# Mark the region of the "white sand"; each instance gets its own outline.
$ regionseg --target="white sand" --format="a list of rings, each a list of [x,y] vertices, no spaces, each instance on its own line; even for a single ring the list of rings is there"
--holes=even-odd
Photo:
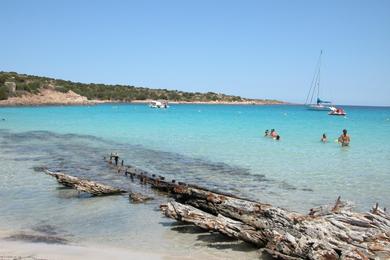
[[[95,247],[87,247],[71,245],[46,244],[44,243],[31,243],[15,241],[10,241],[0,240],[0,260],[20,259],[59,260],[67,259],[71,260],[82,259],[107,260],[126,259],[164,259],[161,255],[151,253],[135,252],[130,250],[113,248],[105,248],[100,245]]]

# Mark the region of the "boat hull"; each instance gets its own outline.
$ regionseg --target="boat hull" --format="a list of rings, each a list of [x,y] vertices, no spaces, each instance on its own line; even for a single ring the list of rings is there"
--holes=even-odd
[[[309,110],[316,111],[329,111],[331,110],[329,106],[317,105],[311,105],[307,106],[308,111]]]
[[[163,109],[165,109],[169,107],[167,102],[165,101],[152,101],[149,105],[150,108]]]
[[[330,112],[332,113],[328,113],[328,115],[337,116],[345,116],[348,114],[344,113],[336,113]]]

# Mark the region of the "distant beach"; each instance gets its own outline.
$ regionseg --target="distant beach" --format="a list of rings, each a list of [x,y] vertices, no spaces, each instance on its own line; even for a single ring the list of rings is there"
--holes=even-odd
[[[246,105],[283,104],[284,102],[276,100],[264,99],[252,99],[220,93],[209,92],[205,93],[195,92],[189,92],[174,90],[149,88],[126,85],[108,85],[96,83],[86,83],[74,82],[57,79],[11,72],[4,72],[0,71],[0,106],[22,106],[45,105],[89,105],[105,103],[146,103],[155,100],[166,100],[172,103],[193,104],[233,104]]]
[[[142,100],[133,100],[129,101],[115,100],[90,100],[86,97],[80,95],[70,90],[70,91],[65,93],[57,91],[53,89],[41,89],[38,94],[27,93],[21,96],[15,97],[10,97],[5,100],[0,100],[0,107],[11,106],[34,106],[57,105],[92,105],[108,103],[126,103],[143,104],[147,104],[153,101],[152,99]],[[262,101],[260,100],[246,101],[183,101],[168,100],[168,104],[199,104],[222,105],[262,105],[283,104],[287,104],[289,103],[278,101]]]

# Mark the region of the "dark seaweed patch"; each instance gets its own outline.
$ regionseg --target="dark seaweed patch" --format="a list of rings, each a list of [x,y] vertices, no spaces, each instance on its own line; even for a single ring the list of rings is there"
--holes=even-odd
[[[46,224],[41,224],[43,225],[38,225],[32,228],[32,230],[39,232],[44,234],[53,236],[54,235],[58,235],[58,231],[56,230],[57,228],[55,226]]]
[[[280,183],[280,187],[283,189],[288,190],[296,190],[297,188],[290,184],[287,184],[289,183],[283,181],[283,182]]]
[[[36,166],[32,168],[35,172],[42,172],[48,168],[44,166]]]
[[[253,197],[254,193],[259,195],[264,192],[269,192],[271,186],[284,190],[297,190],[297,188],[285,182],[278,182],[268,178],[263,174],[253,174],[250,169],[221,162],[214,162],[204,158],[192,157],[172,152],[149,149],[139,145],[132,145],[124,143],[113,142],[100,138],[88,135],[68,134],[60,134],[47,131],[32,131],[21,133],[12,133],[8,131],[3,131],[0,136],[8,151],[6,155],[10,154],[10,159],[21,161],[28,160],[39,166],[44,165],[54,171],[62,171],[78,177],[91,178],[97,181],[104,181],[108,184],[115,183],[119,188],[128,189],[132,183],[123,181],[123,175],[113,175],[102,158],[112,151],[118,152],[126,164],[130,164],[148,173],[165,176],[167,180],[174,179],[216,190],[221,190],[238,195]],[[71,197],[75,194],[59,193],[59,196]],[[42,167],[36,166],[34,171],[42,171]],[[22,156],[15,158],[12,154],[18,154]]]
[[[58,244],[64,244],[68,243],[68,240],[64,238],[56,236],[45,235],[33,234],[20,233],[8,237],[5,239],[12,240],[18,240],[36,243]]]

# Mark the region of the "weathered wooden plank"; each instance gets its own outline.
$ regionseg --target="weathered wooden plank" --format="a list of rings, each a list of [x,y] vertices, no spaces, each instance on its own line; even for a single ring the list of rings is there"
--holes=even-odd
[[[46,169],[45,168],[44,172],[56,178],[59,183],[65,186],[72,188],[82,192],[86,192],[90,194],[95,196],[114,195],[125,193],[126,191],[121,189],[115,188],[108,185],[101,184],[93,181],[87,180],[72,176],[59,172],[53,172]]]
[[[175,201],[172,201],[160,207],[164,214],[169,217],[181,221],[188,222],[207,230],[217,231],[230,237],[236,238],[257,245],[265,245],[263,241],[254,227],[245,224],[239,221],[236,221],[221,215],[214,216],[214,215],[204,212],[194,207],[187,205],[182,204]]]
[[[378,208],[372,212],[363,213],[353,212],[347,204],[338,200],[335,207],[324,207],[320,209],[313,209],[309,215],[305,215],[292,212],[266,204],[235,198],[190,187],[180,187],[175,188],[172,193],[176,194],[177,201],[189,205],[216,216],[222,215],[250,226],[256,228],[258,240],[262,242],[270,253],[274,252],[275,257],[290,259],[288,257],[314,259],[331,259],[346,258],[359,259],[390,258],[390,216]]]

